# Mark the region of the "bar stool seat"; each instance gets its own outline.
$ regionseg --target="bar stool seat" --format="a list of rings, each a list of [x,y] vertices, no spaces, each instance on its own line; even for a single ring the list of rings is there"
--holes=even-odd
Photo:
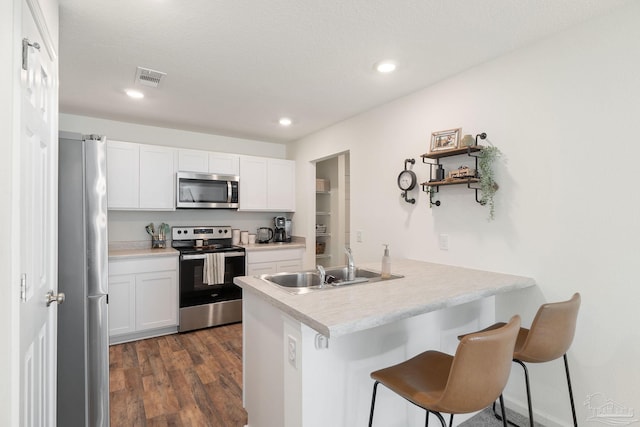
[[[512,354],[520,325],[520,317],[516,315],[507,324],[491,330],[468,335],[460,341],[454,357],[438,351],[426,351],[404,362],[370,373],[374,381],[369,425],[372,427],[377,387],[380,382],[405,399],[427,411],[426,425],[428,425],[429,413],[434,413],[440,421],[443,427],[447,427],[441,412],[451,414],[450,425],[454,414],[475,412],[485,408],[500,397],[509,377]],[[502,417],[506,426],[506,417]]]

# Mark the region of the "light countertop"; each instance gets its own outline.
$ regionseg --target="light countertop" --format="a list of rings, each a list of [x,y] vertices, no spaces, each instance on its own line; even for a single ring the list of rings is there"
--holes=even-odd
[[[291,249],[300,248],[304,249],[306,247],[304,242],[297,242],[293,241],[288,243],[281,242],[275,243],[260,243],[244,245],[237,245],[243,247],[244,247],[247,252],[256,251],[274,250],[283,249]]]
[[[170,247],[170,242],[167,240],[167,248],[161,249],[158,248],[152,249],[150,240],[146,241],[109,242],[108,254],[109,260],[117,259],[121,259],[141,257],[154,257],[179,256],[179,251],[176,250]]]
[[[532,278],[444,265],[412,260],[392,259],[392,274],[403,274],[404,278],[370,283],[366,283],[313,291],[303,294],[291,294],[279,287],[252,276],[244,276],[235,278],[234,282],[246,292],[250,292],[264,299],[280,310],[328,337],[337,337],[433,311],[477,300],[498,294],[532,286],[536,283]],[[357,267],[380,272],[380,262],[359,264]]]

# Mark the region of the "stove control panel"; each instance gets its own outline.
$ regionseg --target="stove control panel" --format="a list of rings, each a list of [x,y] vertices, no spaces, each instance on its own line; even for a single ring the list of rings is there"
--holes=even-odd
[[[230,239],[232,236],[232,228],[229,226],[176,226],[172,228],[172,239],[177,240],[211,239]]]

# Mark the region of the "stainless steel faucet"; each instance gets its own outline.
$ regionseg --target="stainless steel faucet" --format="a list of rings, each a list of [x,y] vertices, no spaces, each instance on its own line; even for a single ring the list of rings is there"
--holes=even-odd
[[[320,279],[320,287],[324,287],[326,279],[326,272],[323,266],[321,265],[317,265],[316,268],[318,272]]]
[[[348,258],[347,275],[347,276],[346,280],[351,281],[355,279],[356,269],[354,260],[350,247],[345,247],[345,252]]]

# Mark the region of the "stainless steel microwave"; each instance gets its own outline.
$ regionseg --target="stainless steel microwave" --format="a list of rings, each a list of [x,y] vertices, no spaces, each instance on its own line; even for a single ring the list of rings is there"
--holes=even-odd
[[[176,190],[176,208],[225,209],[238,209],[238,189],[239,177],[234,175],[222,175],[186,172],[177,172],[176,177],[177,181]]]

